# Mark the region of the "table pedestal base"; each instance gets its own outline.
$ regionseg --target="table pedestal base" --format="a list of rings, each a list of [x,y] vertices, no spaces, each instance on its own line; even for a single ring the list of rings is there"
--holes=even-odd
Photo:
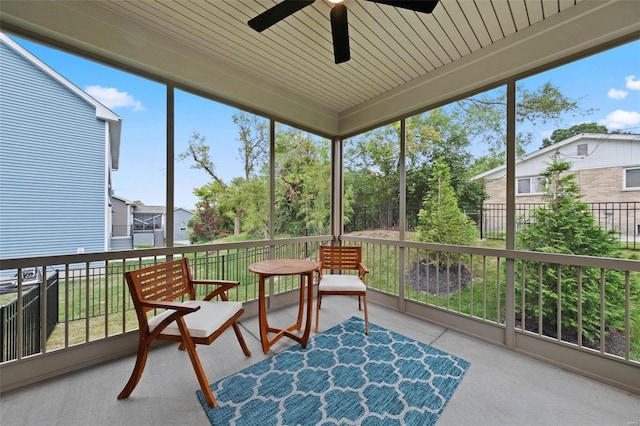
[[[284,336],[300,343],[302,347],[306,348],[311,329],[313,300],[313,274],[317,269],[317,264],[311,261],[303,260],[289,260],[285,259],[261,262],[252,265],[248,268],[259,275],[259,319],[260,335],[263,352],[266,354],[272,346]],[[283,329],[269,326],[267,316],[265,289],[265,280],[270,277],[284,275],[300,275],[300,293],[298,313],[296,323]],[[306,316],[303,329],[303,319],[305,312],[305,286],[306,288]],[[302,330],[302,336],[292,332]],[[269,333],[275,333],[274,337],[269,337]]]

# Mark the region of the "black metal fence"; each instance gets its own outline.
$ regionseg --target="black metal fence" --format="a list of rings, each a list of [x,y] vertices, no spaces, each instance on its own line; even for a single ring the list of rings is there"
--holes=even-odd
[[[351,232],[377,229],[394,230],[398,230],[399,206],[396,202],[383,205],[356,207],[351,215],[345,223],[345,232]],[[417,225],[418,211],[420,210],[420,206],[407,206],[407,230],[415,230]]]
[[[55,325],[58,321],[74,321],[114,314],[134,309],[124,277],[124,271],[145,267],[162,260],[146,259],[140,262],[131,263],[114,262],[106,266],[92,266],[88,268],[71,269],[64,272],[62,284],[58,284],[58,271],[55,272],[55,293],[49,283],[48,305],[47,311],[50,318],[47,323]],[[250,263],[267,259],[269,251],[265,246],[243,250],[223,252],[198,253],[190,261],[193,275],[198,278],[237,279],[243,282],[253,277],[245,267]],[[274,251],[275,257],[308,257],[317,247],[316,243],[298,243],[293,249],[290,245],[275,246]],[[17,324],[9,323],[17,318],[17,299],[1,308],[2,332],[11,331],[14,336]],[[23,295],[24,328],[27,329],[27,316],[31,314],[31,309],[39,308],[39,286],[28,290]],[[8,339],[3,336],[3,344]],[[59,311],[59,306],[65,311]],[[52,277],[48,280],[52,284]]]
[[[116,262],[100,265],[90,265],[75,269],[56,270],[48,274],[47,285],[47,305],[46,338],[49,338],[55,327],[59,322],[84,320],[121,314],[134,308],[124,277],[125,271],[143,267],[165,260],[150,258],[136,261]],[[248,271],[248,264],[267,259],[272,251],[276,258],[307,258],[317,251],[318,242],[299,242],[301,243],[277,245],[271,249],[267,247],[254,247],[243,249],[195,253],[190,259],[193,276],[200,279],[212,278],[238,280],[245,284],[256,280],[256,276]],[[25,290],[22,295],[22,325],[21,344],[23,357],[39,353],[42,348],[41,321],[42,303],[39,283]],[[18,359],[18,302],[17,298],[0,308],[0,344],[1,362]],[[248,300],[256,295],[239,293],[234,296],[239,300]],[[201,288],[202,293],[205,294],[212,289]],[[246,291],[247,285],[242,287]]]
[[[23,329],[22,338],[22,356],[32,355],[40,352],[42,338],[41,303],[42,303],[40,290],[41,284],[37,284],[22,294]],[[18,349],[18,300],[16,299],[0,308],[0,352],[3,362],[8,360],[17,359]],[[58,322],[59,284],[58,271],[47,277],[46,284],[47,300],[46,337],[50,336]]]
[[[640,201],[636,202],[599,202],[587,203],[595,220],[603,230],[614,230],[618,235],[622,246],[627,249],[640,250]],[[350,232],[379,229],[394,230],[398,229],[399,208],[397,204],[390,203],[385,205],[359,207],[355,209],[345,225],[345,232]],[[481,237],[488,239],[504,239],[506,234],[506,224],[507,212],[505,203],[485,203],[480,212],[467,212],[468,216],[477,224]],[[517,203],[515,207],[517,229],[527,225],[530,221],[533,210],[537,208],[545,208],[545,203]],[[416,230],[419,208],[416,206],[407,206],[407,231]]]
[[[601,228],[607,231],[615,231],[623,248],[634,250],[640,250],[640,202],[593,202],[588,204],[595,221]],[[493,239],[504,239],[506,231],[506,204],[493,204],[485,203],[477,221],[482,238]],[[520,228],[530,223],[533,211],[538,208],[545,208],[545,203],[517,203],[516,208],[516,227]]]

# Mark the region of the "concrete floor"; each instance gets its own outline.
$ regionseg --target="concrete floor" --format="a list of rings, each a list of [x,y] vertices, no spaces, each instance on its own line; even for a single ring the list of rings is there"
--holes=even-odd
[[[640,426],[640,397],[506,350],[370,303],[369,310],[370,321],[468,360],[471,366],[439,420],[438,425],[603,425]],[[128,379],[136,357],[131,356],[9,392],[0,396],[0,425],[208,425],[208,420],[195,394],[198,384],[186,353],[177,350],[175,345],[159,345],[150,354],[142,379],[129,399],[118,401],[116,397]],[[253,354],[250,358],[243,355],[232,331],[228,331],[210,346],[197,346],[209,382],[214,382],[265,358],[259,342],[257,317],[248,317],[241,320],[245,338]],[[361,316],[355,300],[344,297],[327,297],[322,306],[321,331],[354,316]],[[269,313],[270,324],[277,326],[289,325],[295,319],[295,308],[289,308]],[[276,354],[292,345],[293,341],[283,338],[271,350]]]

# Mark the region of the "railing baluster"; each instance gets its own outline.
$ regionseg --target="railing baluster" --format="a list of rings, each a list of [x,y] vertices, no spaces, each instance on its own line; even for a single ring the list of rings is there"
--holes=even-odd
[[[562,306],[562,290],[561,269],[561,265],[557,264],[556,267],[557,283],[556,281],[557,303],[557,310],[556,314],[557,316],[556,320],[557,324],[556,329],[557,340],[561,342],[562,332],[561,326],[562,324],[562,312],[561,314]]]
[[[579,347],[583,346],[582,339],[583,341],[583,330],[582,317],[583,313],[582,290],[582,283],[583,273],[582,267],[578,267],[577,272],[577,295],[578,299],[577,304],[578,311],[577,312],[578,316],[577,321],[577,333],[578,333],[577,337],[578,341],[577,343]],[[605,336],[600,336],[602,340]]]
[[[631,348],[631,293],[630,272],[626,270],[625,277],[625,320],[624,318],[625,326],[624,334],[625,338],[625,351],[624,358],[628,361],[630,360]]]
[[[90,307],[90,273],[91,275],[90,267],[90,263],[86,261],[85,268],[85,328],[86,326],[85,334],[85,342],[90,342],[90,313],[89,315]]]
[[[606,305],[606,292],[605,271],[603,267],[600,270],[600,337],[605,336],[606,329],[605,331]],[[601,337],[600,342],[600,352],[605,354],[605,339]]]

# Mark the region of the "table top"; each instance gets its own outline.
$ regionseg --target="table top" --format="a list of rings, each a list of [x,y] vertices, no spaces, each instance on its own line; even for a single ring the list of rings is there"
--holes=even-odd
[[[276,259],[274,260],[270,260],[258,262],[250,265],[249,268],[250,271],[258,274],[270,276],[273,275],[291,275],[307,273],[314,271],[318,268],[318,263],[314,261],[301,259]]]

